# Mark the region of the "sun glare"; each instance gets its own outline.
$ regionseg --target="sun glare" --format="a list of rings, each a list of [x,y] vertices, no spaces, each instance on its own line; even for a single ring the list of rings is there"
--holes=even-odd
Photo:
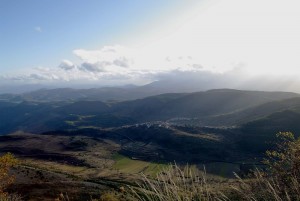
[[[261,1],[257,0],[248,1],[232,0],[220,0],[213,3],[204,10],[202,7],[194,8],[188,13],[189,17],[184,16],[185,21],[179,26],[173,26],[166,28],[164,34],[154,42],[151,39],[151,44],[146,45],[144,48],[153,55],[163,55],[173,57],[185,55],[193,58],[194,62],[214,71],[226,71],[235,68],[235,63],[243,63],[249,73],[256,74],[292,74],[299,73],[300,61],[298,54],[300,51],[300,14],[297,9],[300,5],[298,1],[289,0],[284,2],[277,0],[265,0]]]

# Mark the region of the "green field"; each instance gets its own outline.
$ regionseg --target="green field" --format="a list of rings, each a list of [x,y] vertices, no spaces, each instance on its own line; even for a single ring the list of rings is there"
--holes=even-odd
[[[168,166],[166,165],[168,164],[163,164],[159,163],[149,162],[138,160],[134,160],[127,157],[119,154],[115,154],[113,157],[113,160],[115,160],[115,165],[114,163],[113,168],[119,170],[119,171],[124,173],[133,174],[142,173],[146,175],[154,176]]]

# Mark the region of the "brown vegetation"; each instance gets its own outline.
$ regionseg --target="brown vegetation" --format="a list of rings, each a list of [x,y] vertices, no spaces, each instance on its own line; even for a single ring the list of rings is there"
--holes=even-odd
[[[246,182],[239,178],[241,185],[237,189],[241,194],[243,199],[246,200],[256,201],[263,200],[288,201],[295,200],[300,200],[300,138],[295,139],[294,135],[290,132],[282,132],[277,134],[280,140],[275,150],[270,151],[266,151],[267,157],[264,162],[267,166],[267,169],[264,171],[258,169],[253,173],[254,177],[250,182]]]
[[[159,174],[155,180],[153,180],[143,175],[143,184],[139,185],[139,188],[132,188],[133,192],[138,199],[144,201],[184,201],[201,200],[205,201],[218,200],[238,200],[261,201],[275,200],[276,201],[285,201],[300,200],[300,139],[295,139],[293,134],[289,132],[282,132],[278,134],[280,140],[275,150],[265,152],[267,157],[264,161],[267,167],[265,170],[257,169],[247,178],[242,178],[237,175],[237,180],[232,184],[226,183],[216,188],[212,183],[207,182],[207,178],[205,173],[200,174],[187,167],[182,171],[178,166],[174,165]]]
[[[6,192],[6,188],[11,184],[14,182],[15,178],[14,176],[10,174],[10,169],[18,163],[18,161],[12,154],[8,153],[0,157],[0,200],[4,199],[8,197],[8,193]]]

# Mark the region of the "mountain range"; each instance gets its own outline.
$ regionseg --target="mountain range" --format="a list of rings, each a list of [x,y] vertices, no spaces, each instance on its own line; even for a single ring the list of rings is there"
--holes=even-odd
[[[21,95],[17,98],[7,94],[0,102],[0,133],[4,135],[20,131],[34,133],[42,135],[66,135],[70,136],[84,135],[99,139],[108,139],[120,144],[122,154],[127,156],[155,160],[159,160],[154,155],[148,154],[153,152],[161,154],[160,159],[171,161],[176,160],[199,161],[216,160],[241,160],[247,156],[260,156],[271,144],[275,139],[275,133],[282,131],[293,131],[297,136],[300,132],[300,94],[288,92],[275,92],[251,91],[228,89],[218,89],[199,92],[185,93],[168,93],[131,100],[123,100],[106,101],[96,100],[97,95],[105,93],[117,93],[115,88],[111,89],[96,89],[79,90],[65,89],[41,90]],[[82,94],[87,95],[82,100]],[[134,87],[129,90],[137,89]]]

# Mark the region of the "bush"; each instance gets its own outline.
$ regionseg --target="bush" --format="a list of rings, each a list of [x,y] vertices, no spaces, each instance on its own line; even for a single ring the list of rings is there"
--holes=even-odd
[[[9,173],[10,169],[14,166],[17,165],[18,161],[11,153],[8,153],[0,157],[0,201],[9,201],[20,200],[20,197],[17,195],[11,194],[13,195],[8,195],[7,191],[6,193],[6,188],[15,181],[15,177]]]
[[[0,157],[0,197],[5,197],[9,195],[5,192],[5,191],[8,186],[13,183],[15,178],[14,176],[9,174],[10,169],[18,163],[18,161],[12,154],[8,153]]]
[[[240,186],[235,189],[240,192],[244,200],[272,200],[281,201],[300,200],[300,139],[295,139],[293,134],[289,132],[283,132],[276,134],[280,140],[275,150],[269,151],[266,152],[267,157],[264,161],[268,168],[264,171],[258,170],[254,171],[254,179],[247,181],[240,179]]]

